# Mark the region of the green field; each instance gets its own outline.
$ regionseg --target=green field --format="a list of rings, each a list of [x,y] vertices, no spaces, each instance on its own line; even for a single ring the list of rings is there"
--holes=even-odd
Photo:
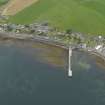
[[[0,0],[0,6],[8,2],[10,0]]]
[[[74,31],[78,31],[83,33],[96,35],[97,34],[101,34],[105,35],[105,0],[38,0],[40,1],[36,3],[27,8],[22,11],[18,13],[14,16],[10,17],[10,22],[17,23],[26,24],[34,22],[46,21],[46,20],[50,22],[52,25],[57,27],[61,29],[73,29]]]

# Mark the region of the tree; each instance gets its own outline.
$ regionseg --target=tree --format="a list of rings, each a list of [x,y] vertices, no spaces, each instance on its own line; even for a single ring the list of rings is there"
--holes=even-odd
[[[66,32],[66,34],[72,34],[72,29],[67,29]]]

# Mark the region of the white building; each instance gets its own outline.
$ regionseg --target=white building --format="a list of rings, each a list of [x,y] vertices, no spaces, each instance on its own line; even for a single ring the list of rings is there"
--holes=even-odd
[[[102,51],[103,45],[98,45],[94,48],[98,51]]]

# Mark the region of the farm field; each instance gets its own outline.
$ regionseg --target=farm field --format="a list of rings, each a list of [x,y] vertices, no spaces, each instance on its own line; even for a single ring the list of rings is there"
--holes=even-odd
[[[51,25],[55,26],[62,30],[67,29],[71,29],[75,31],[84,33],[93,35],[102,34],[104,35],[105,33],[105,0],[40,0],[36,3],[34,3],[29,7],[25,8],[23,11],[19,12],[15,15],[10,17],[9,21],[13,23],[17,23],[26,24],[36,22],[45,21],[49,21],[50,24],[51,22]]]
[[[39,0],[10,0],[8,4],[4,10],[2,14],[5,15],[13,15],[27,7],[34,3],[38,1]]]

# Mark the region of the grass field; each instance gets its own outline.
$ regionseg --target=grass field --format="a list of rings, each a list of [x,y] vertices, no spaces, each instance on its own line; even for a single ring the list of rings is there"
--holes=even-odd
[[[74,30],[75,31],[83,32],[83,33],[96,35],[97,34],[104,34],[105,36],[105,0],[39,0],[38,2],[34,4],[29,7],[18,13],[14,16],[10,17],[10,21],[14,23],[19,23],[26,24],[34,22],[45,21],[45,20],[49,21],[52,25],[60,28],[61,29],[69,29],[69,28]]]
[[[8,2],[8,0],[0,0],[0,6]]]

